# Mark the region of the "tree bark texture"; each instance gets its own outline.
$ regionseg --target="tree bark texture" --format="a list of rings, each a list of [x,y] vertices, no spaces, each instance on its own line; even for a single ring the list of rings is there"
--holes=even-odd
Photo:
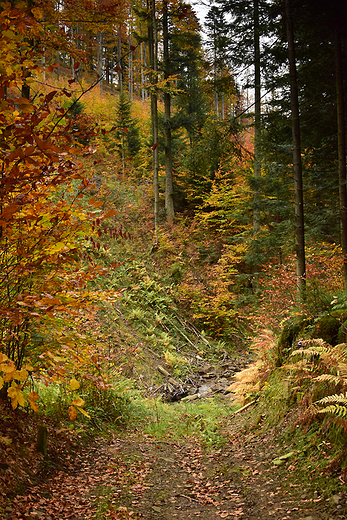
[[[123,92],[123,84],[122,55],[122,30],[121,26],[119,26],[118,31],[118,78],[119,92],[121,96]]]
[[[149,55],[151,71],[151,76],[150,80],[151,84],[151,118],[152,124],[153,144],[152,148],[153,156],[153,172],[154,194],[154,224],[155,242],[158,243],[159,213],[159,193],[158,170],[158,119],[157,96],[156,86],[157,82],[157,34],[155,0],[151,0],[149,7],[151,14],[148,24],[148,33]]]
[[[171,224],[174,219],[173,180],[172,142],[171,129],[171,97],[169,92],[165,91],[164,96],[165,126],[165,205],[167,220]],[[168,15],[167,1],[164,0],[163,7],[163,16],[162,20],[163,28],[163,48],[164,70],[164,78],[168,79],[170,75],[169,46]]]
[[[337,116],[338,138],[338,160],[339,182],[340,211],[341,225],[341,237],[343,257],[343,267],[344,289],[347,289],[347,202],[346,171],[346,146],[345,115],[345,107],[343,83],[342,49],[341,38],[341,23],[337,18],[335,30],[335,52],[336,74],[336,96]]]
[[[99,83],[100,87],[100,92],[103,92],[103,81],[101,78],[103,74],[103,33],[99,31],[97,33],[97,71],[100,81]]]
[[[254,0],[254,56],[255,78],[255,103],[254,126],[254,192],[253,215],[253,231],[255,235],[260,229],[260,189],[261,167],[261,152],[260,148],[261,142],[261,84],[260,61],[260,47],[259,24],[259,0]]]
[[[300,122],[297,78],[293,25],[291,18],[290,0],[286,0],[285,4],[286,12],[285,12],[287,36],[290,79],[292,123],[293,147],[293,165],[294,181],[295,203],[295,227],[296,249],[296,262],[297,286],[298,296],[300,300],[304,299],[304,295],[306,284],[305,247],[304,217],[303,187],[301,153]]]

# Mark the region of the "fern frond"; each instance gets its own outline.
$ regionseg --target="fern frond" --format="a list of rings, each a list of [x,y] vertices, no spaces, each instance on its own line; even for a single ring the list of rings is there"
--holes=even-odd
[[[344,395],[344,393],[338,394],[333,394],[325,397],[316,402],[315,404],[337,403],[342,403],[346,405],[347,407],[347,391]]]
[[[308,364],[306,360],[301,360],[299,361],[291,364],[287,364],[281,367],[279,367],[283,370],[292,370],[296,371],[299,370],[303,370],[308,369]]]
[[[316,347],[318,348],[310,349],[301,349],[291,352],[291,356],[300,355],[304,356],[305,357],[311,357],[327,353],[328,349],[325,347]]]
[[[334,384],[337,385],[344,382],[343,378],[339,377],[341,376],[330,374],[322,374],[322,375],[315,377],[314,380],[317,381],[329,382]]]
[[[345,346],[344,345],[343,343],[332,348],[326,353],[321,356],[327,356],[327,355],[337,362],[346,363],[346,353],[345,349],[340,348]]]
[[[326,413],[330,413],[338,417],[345,418],[346,418],[347,414],[347,403],[346,401],[346,406],[338,405],[330,405],[324,408],[325,409],[320,409],[316,412],[321,414]]]
[[[347,364],[345,363],[339,363],[337,367],[338,374],[343,378],[347,380]]]
[[[315,348],[332,348],[330,344],[325,342],[322,338],[312,338],[305,340],[306,347],[307,346],[311,346]]]

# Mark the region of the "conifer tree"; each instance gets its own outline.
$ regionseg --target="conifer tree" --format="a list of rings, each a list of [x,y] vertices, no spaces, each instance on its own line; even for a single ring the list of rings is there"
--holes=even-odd
[[[208,52],[207,58],[211,68],[213,89],[214,93],[214,107],[217,120],[224,120],[226,116],[226,97],[230,88],[230,39],[228,26],[223,10],[216,6],[212,6],[208,12],[205,25],[207,38],[205,46]]]
[[[168,222],[172,224],[174,217],[173,180],[173,168],[172,145],[171,122],[171,97],[167,84],[164,94],[165,127],[164,129],[165,135],[165,208]],[[170,47],[169,34],[168,11],[168,1],[164,0],[163,7],[162,21],[163,31],[163,57],[164,79],[168,80],[171,72],[170,61]]]
[[[299,107],[298,88],[296,66],[295,53],[294,34],[290,4],[290,0],[286,0],[285,7],[285,18],[287,35],[290,81],[291,103],[293,146],[293,164],[294,182],[295,204],[295,227],[296,249],[297,283],[298,293],[301,300],[304,296],[304,291],[306,283],[305,248],[304,209],[302,172],[301,151],[300,122]]]
[[[131,103],[126,93],[122,92],[119,97],[117,104],[116,111],[117,134],[120,140],[119,146],[118,147],[119,153],[122,159],[122,165],[123,175],[125,172],[125,163],[127,159],[133,158],[140,149],[139,132],[137,121],[132,118],[131,111]]]

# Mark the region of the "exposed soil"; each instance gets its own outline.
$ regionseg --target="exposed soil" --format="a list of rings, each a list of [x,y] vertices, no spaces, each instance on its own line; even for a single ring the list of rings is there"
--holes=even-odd
[[[209,520],[221,518],[291,520],[314,520],[347,519],[347,513],[343,481],[341,481],[341,491],[332,496],[321,496],[314,486],[312,475],[307,475],[306,481],[296,473],[295,464],[285,459],[279,467],[273,464],[274,459],[286,452],[286,447],[277,443],[275,430],[261,436],[244,431],[245,414],[240,413],[226,428],[226,443],[218,448],[204,447],[195,439],[183,439],[179,442],[159,441],[134,431],[116,435],[109,439],[96,439],[86,448],[79,447],[76,443],[70,452],[67,445],[60,451],[56,432],[52,439],[56,445],[49,447],[48,459],[44,460],[37,455],[31,467],[28,457],[27,477],[17,489],[2,489],[3,505],[2,517],[9,520],[20,519],[81,519],[104,518],[122,519],[139,518],[150,520],[178,520],[199,518]],[[1,469],[0,476],[4,476],[9,467]],[[0,483],[7,483],[3,477]]]

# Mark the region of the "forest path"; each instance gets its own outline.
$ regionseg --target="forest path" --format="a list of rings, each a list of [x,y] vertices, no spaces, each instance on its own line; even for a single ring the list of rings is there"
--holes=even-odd
[[[183,520],[199,518],[206,520],[225,518],[241,520],[265,519],[280,520],[314,520],[347,519],[347,510],[343,495],[327,500],[314,491],[308,475],[306,482],[297,480],[295,470],[288,461],[277,467],[271,462],[277,457],[286,453],[285,448],[276,444],[275,437],[271,432],[266,436],[258,436],[251,433],[245,434],[231,428],[227,433],[227,442],[219,448],[203,447],[198,439],[181,439],[177,442],[159,440],[135,431],[116,434],[110,439],[101,438],[94,441],[92,445],[72,457],[67,454],[64,468],[42,482],[32,486],[14,499],[7,519],[47,520],[66,519],[104,519],[125,520],[141,518],[147,520]]]

